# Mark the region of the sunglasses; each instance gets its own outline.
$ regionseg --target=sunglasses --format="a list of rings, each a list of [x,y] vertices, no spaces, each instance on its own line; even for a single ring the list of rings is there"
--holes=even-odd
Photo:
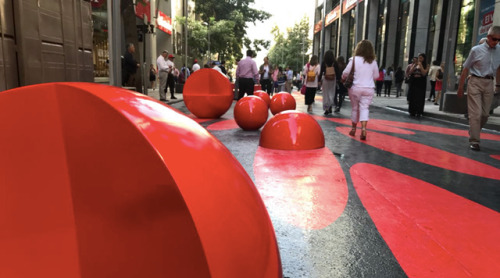
[[[500,38],[490,37],[491,40],[496,42],[500,41]]]

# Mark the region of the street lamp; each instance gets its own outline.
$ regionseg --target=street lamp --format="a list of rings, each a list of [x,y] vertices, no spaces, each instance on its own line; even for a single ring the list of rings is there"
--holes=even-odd
[[[210,27],[209,23],[205,22],[203,22],[203,25],[207,26],[208,42],[208,51],[209,63],[211,59],[210,46]]]

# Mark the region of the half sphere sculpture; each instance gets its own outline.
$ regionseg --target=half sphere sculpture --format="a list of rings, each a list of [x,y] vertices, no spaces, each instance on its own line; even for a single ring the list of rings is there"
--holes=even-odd
[[[317,149],[325,147],[325,141],[324,134],[321,127],[313,117],[305,113],[294,110],[289,110],[279,113],[267,121],[261,132],[259,145],[265,148],[281,150],[308,150]]]
[[[238,126],[244,130],[257,130],[263,126],[267,120],[268,116],[268,107],[264,100],[257,96],[245,96],[237,102],[234,108],[234,118]]]
[[[183,100],[188,110],[198,118],[218,118],[227,112],[231,106],[234,96],[232,86],[228,79],[221,73],[212,69],[200,69],[192,74],[186,81],[183,90]]]
[[[275,115],[280,112],[288,110],[295,110],[296,108],[296,102],[294,97],[290,94],[286,92],[282,92],[275,94],[271,99],[270,106],[271,114]]]
[[[0,92],[0,121],[3,125],[0,137],[0,191],[3,195],[0,209],[0,272],[2,277],[65,277],[69,278],[94,277],[282,277],[279,253],[273,228],[264,205],[250,178],[240,164],[222,144],[197,123],[163,104],[148,97],[115,87],[83,83],[49,83]]]

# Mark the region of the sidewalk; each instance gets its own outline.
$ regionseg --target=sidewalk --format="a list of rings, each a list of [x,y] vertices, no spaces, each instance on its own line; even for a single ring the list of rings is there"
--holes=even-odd
[[[432,118],[468,125],[468,121],[463,114],[457,114],[439,111],[439,106],[433,104],[435,103],[425,100],[424,117]],[[393,91],[391,97],[380,97],[374,96],[372,105],[374,106],[401,112],[402,113],[407,113],[408,107],[406,96],[399,97],[395,97],[395,91]],[[500,132],[500,108],[497,108],[489,118],[485,128],[494,131]],[[183,100],[183,94],[177,92],[174,96],[178,99],[172,100],[170,98],[170,93],[167,94],[167,101],[163,102],[170,105],[184,101]],[[148,89],[148,96],[153,98],[159,100],[159,90]],[[342,106],[349,106],[349,98],[346,97],[346,103]],[[318,91],[318,95],[322,95],[322,91]]]
[[[468,121],[463,114],[457,114],[441,111],[439,111],[439,105],[434,105],[434,103],[426,100],[424,110],[424,117],[434,118],[463,124],[468,126]],[[399,97],[395,97],[395,92],[391,97],[386,97],[382,96],[380,97],[374,96],[372,105],[375,106],[395,110],[407,113],[408,107],[406,96]],[[493,130],[499,132],[500,132],[500,110],[498,107],[494,112],[489,118],[487,123],[485,129]]]

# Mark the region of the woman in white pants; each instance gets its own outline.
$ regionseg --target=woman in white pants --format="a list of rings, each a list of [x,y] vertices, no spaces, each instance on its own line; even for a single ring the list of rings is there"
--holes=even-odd
[[[366,140],[366,128],[369,117],[369,105],[371,104],[374,92],[375,85],[374,80],[379,77],[379,72],[374,50],[372,43],[367,40],[362,40],[357,45],[355,51],[355,56],[350,59],[348,64],[344,70],[342,75],[342,79],[345,80],[349,74],[354,62],[354,75],[353,84],[348,93],[349,95],[352,108],[351,113],[352,129],[349,134],[355,136],[358,121],[361,122],[362,132],[361,130],[360,140]]]

